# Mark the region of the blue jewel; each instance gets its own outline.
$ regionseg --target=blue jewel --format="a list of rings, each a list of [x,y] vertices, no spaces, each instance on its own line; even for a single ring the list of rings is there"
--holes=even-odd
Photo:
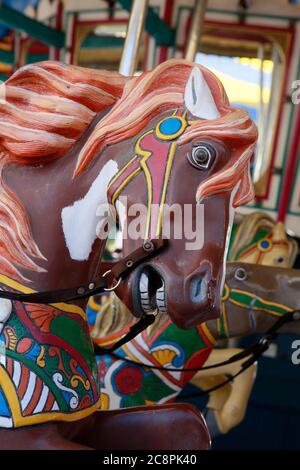
[[[179,132],[182,126],[182,124],[181,120],[175,117],[171,117],[162,122],[159,127],[160,132],[165,135],[170,135],[177,134],[177,132]]]
[[[267,249],[269,246],[269,242],[267,240],[263,240],[261,243],[261,247],[264,249]]]

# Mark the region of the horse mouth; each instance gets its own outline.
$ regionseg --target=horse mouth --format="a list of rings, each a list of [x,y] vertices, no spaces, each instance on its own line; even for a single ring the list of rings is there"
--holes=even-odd
[[[150,266],[146,266],[140,275],[138,286],[139,296],[139,302],[142,312],[147,314],[156,311],[166,314],[167,312],[166,293],[164,280],[162,278],[156,270]]]

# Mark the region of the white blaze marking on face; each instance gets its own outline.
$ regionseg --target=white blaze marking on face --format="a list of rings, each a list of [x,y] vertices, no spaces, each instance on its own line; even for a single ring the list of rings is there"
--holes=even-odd
[[[110,181],[119,169],[116,161],[110,160],[104,166],[84,197],[76,201],[70,206],[63,208],[61,213],[63,232],[68,250],[72,259],[80,261],[87,260],[90,254],[94,242],[97,236],[96,229],[99,219],[96,214],[97,207],[102,204],[108,204],[107,193],[107,187]]]
[[[116,201],[116,202],[115,206],[118,214],[119,222],[119,230],[116,237],[116,248],[122,250],[123,248],[123,240],[125,235],[126,235],[124,231],[125,230],[126,212],[126,208],[125,206],[120,199],[122,199],[121,198]]]

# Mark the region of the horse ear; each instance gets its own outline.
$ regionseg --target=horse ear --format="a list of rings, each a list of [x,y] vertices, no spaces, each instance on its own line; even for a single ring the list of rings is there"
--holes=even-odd
[[[199,67],[194,67],[190,75],[186,85],[185,92],[184,96],[185,104],[188,110],[195,116],[202,119],[217,119],[220,115],[213,97],[211,92]]]
[[[287,238],[284,225],[282,222],[279,222],[275,224],[272,230],[272,240],[275,241],[283,241],[287,239]]]

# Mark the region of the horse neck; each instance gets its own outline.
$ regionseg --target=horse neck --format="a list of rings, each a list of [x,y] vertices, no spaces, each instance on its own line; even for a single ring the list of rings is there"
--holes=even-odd
[[[82,301],[44,305],[15,302],[6,302],[1,300],[0,308],[0,427],[9,428],[41,423],[51,420],[78,420],[94,412],[99,406],[100,397],[97,367],[85,312],[86,301]],[[17,281],[3,274],[0,275],[0,289],[26,293],[76,287],[84,283],[92,282],[101,272],[100,263],[105,240],[93,239],[91,251],[83,260],[77,259],[67,243],[68,233],[62,230],[62,207],[73,207],[84,198],[99,175],[105,163],[98,161],[74,182],[70,169],[74,167],[75,156],[81,147],[77,147],[73,153],[61,160],[37,169],[15,167],[6,169],[5,181],[10,189],[21,200],[31,222],[31,230],[36,244],[45,257],[39,260],[40,270],[25,272],[31,283],[21,279]],[[84,221],[76,227],[71,226],[78,221],[79,213],[75,213],[70,226],[70,233],[79,236],[86,228]],[[34,195],[34,191],[48,202],[41,214],[41,204]],[[28,181],[27,188],[20,184],[21,180]],[[107,188],[104,183],[102,189],[106,193]],[[67,170],[69,176],[63,176]]]
[[[229,287],[230,291],[227,299],[222,301],[222,312],[219,319],[207,322],[208,327],[212,332],[217,340],[236,337],[243,336],[255,333],[265,333],[279,318],[295,309],[300,308],[300,303],[298,299],[291,296],[285,295],[288,300],[288,304],[283,301],[283,294],[280,288],[269,293],[267,291],[263,294],[258,286],[256,293],[252,286],[251,292],[247,287],[236,289]],[[286,333],[291,333],[300,334],[300,325],[298,321],[294,323],[290,323],[283,327],[280,331]]]

